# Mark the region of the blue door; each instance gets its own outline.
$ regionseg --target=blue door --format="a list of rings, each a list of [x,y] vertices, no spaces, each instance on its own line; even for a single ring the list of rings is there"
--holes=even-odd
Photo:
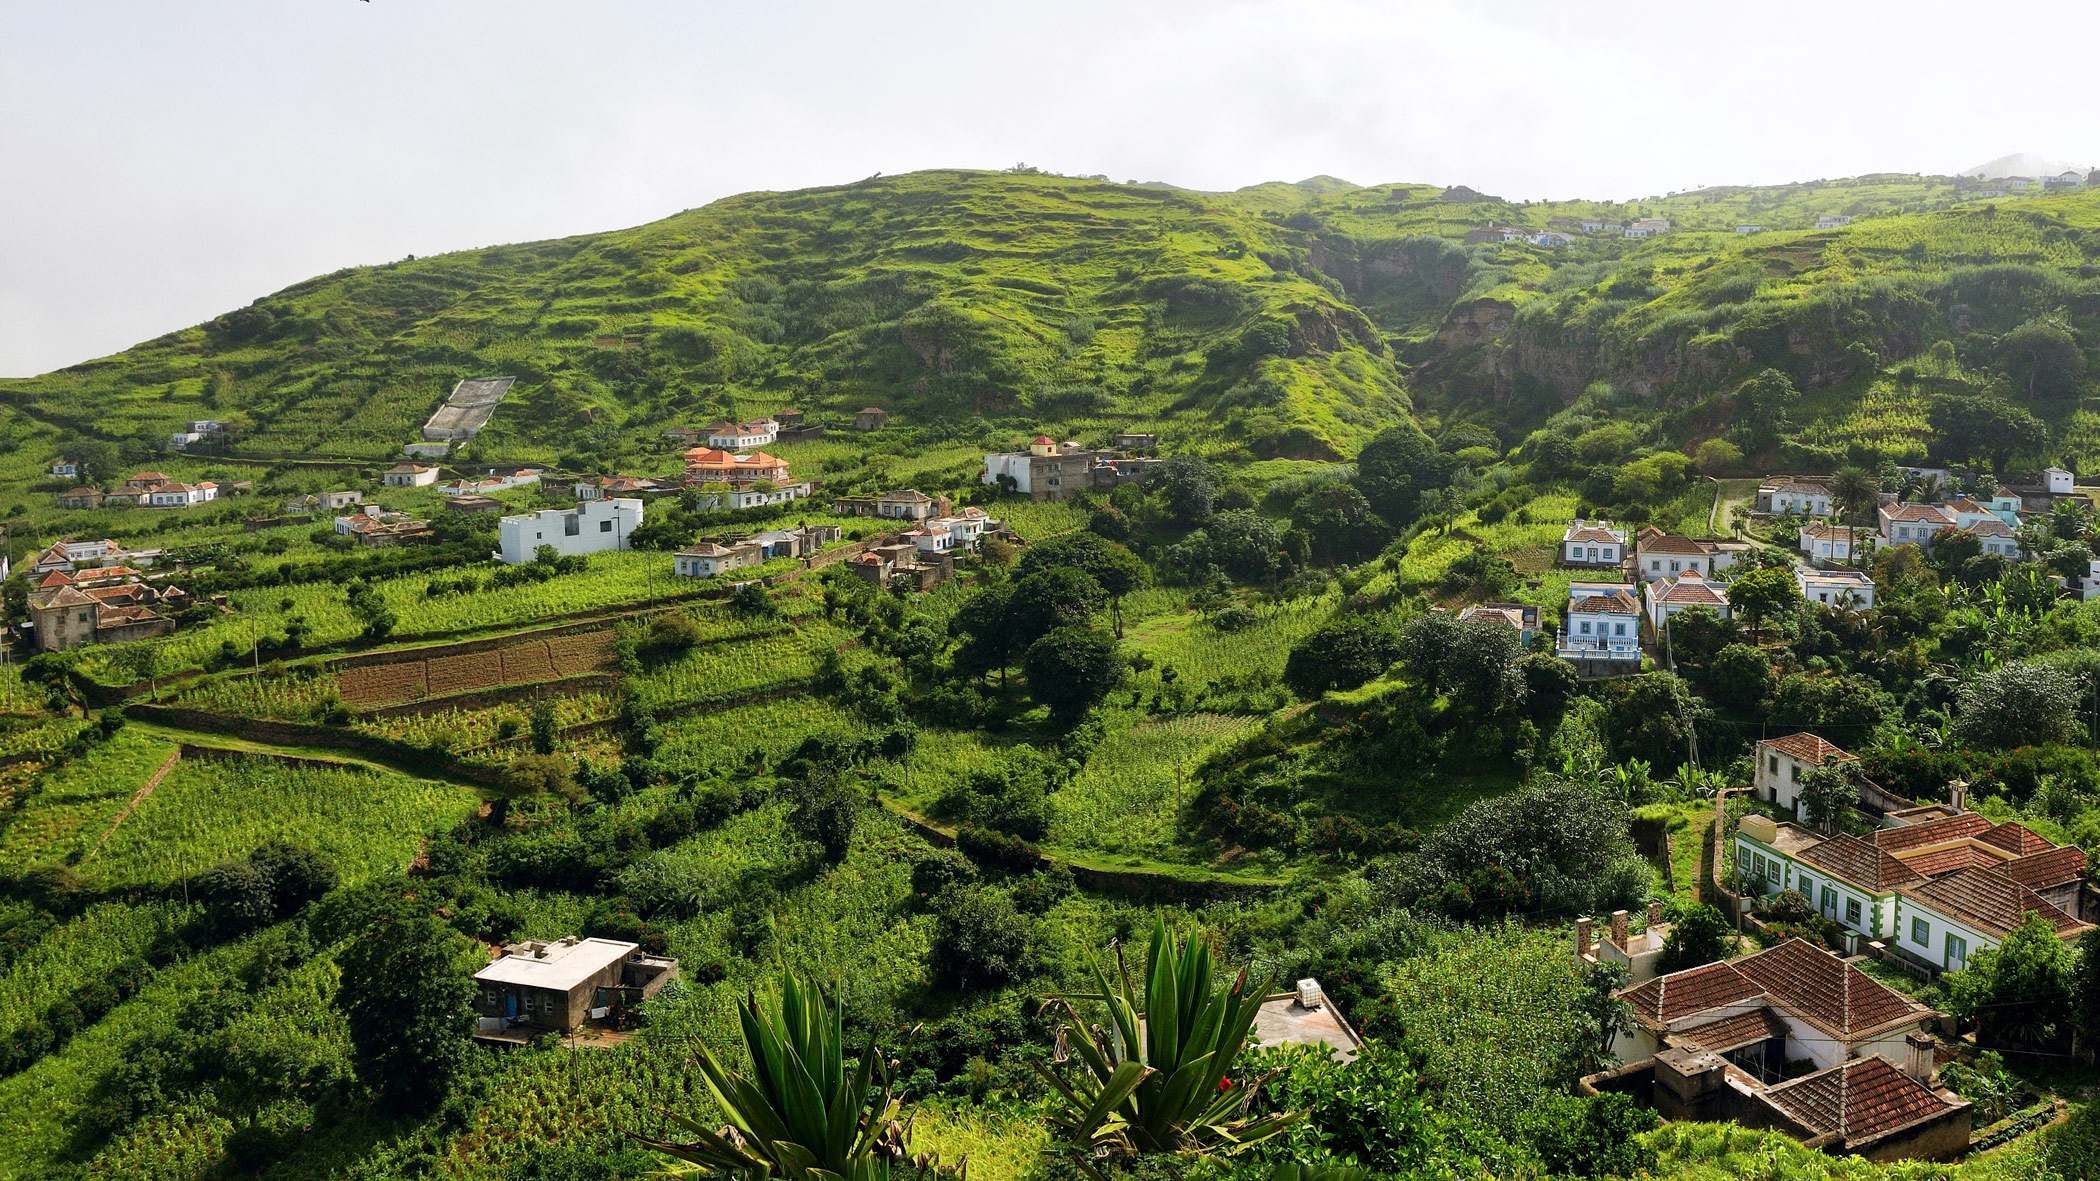
[[[517,999],[516,994],[505,994],[505,1018],[514,1020],[517,1015]]]

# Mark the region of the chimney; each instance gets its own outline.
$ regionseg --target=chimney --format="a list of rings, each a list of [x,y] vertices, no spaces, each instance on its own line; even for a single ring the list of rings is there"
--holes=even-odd
[[[1594,922],[1591,918],[1583,917],[1576,920],[1576,948],[1578,960],[1587,960],[1591,954]]]
[[[1660,927],[1664,918],[1664,904],[1659,901],[1650,901],[1647,906],[1646,925],[1649,930],[1653,931]]]
[[[1955,779],[1949,785],[1950,805],[1957,814],[1966,811],[1969,791],[1969,785],[1965,780]]]
[[[1904,1072],[1915,1081],[1929,1088],[1935,1084],[1936,1066],[1933,1037],[1919,1031],[1912,1031],[1905,1038],[1906,1049]]]
[[[1612,912],[1610,919],[1610,940],[1619,947],[1624,948],[1628,943],[1628,932],[1629,912],[1622,909]]]
[[[1299,978],[1296,987],[1298,1002],[1301,1008],[1309,1010],[1318,1007],[1322,999],[1322,990],[1316,978]]]

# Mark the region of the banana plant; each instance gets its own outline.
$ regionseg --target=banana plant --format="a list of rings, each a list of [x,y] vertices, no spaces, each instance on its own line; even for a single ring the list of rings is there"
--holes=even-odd
[[[908,1165],[924,1175],[933,1162],[908,1155],[909,1121],[899,1121],[900,1106],[871,1036],[856,1065],[847,1069],[841,1012],[814,982],[788,975],[777,990],[749,996],[739,1005],[742,1038],[752,1067],[748,1075],[729,1067],[703,1043],[696,1060],[708,1089],[730,1123],[715,1131],[682,1114],[659,1108],[665,1117],[696,1137],[689,1143],[633,1138],[683,1163],[671,1175],[702,1174],[729,1176],[752,1181],[775,1177],[795,1181],[888,1181],[893,1163]]]
[[[1067,1024],[1058,1034],[1057,1060],[1078,1059],[1069,1077],[1043,1064],[1035,1065],[1054,1093],[1048,1121],[1055,1137],[1076,1151],[1078,1166],[1094,1179],[1102,1176],[1093,1162],[1116,1156],[1167,1154],[1197,1156],[1230,1154],[1284,1132],[1302,1113],[1249,1114],[1263,1080],[1231,1080],[1228,1072],[1245,1044],[1268,983],[1253,988],[1244,969],[1228,988],[1213,988],[1211,950],[1201,938],[1175,939],[1162,918],[1155,923],[1148,946],[1144,980],[1135,983],[1119,954],[1113,978],[1097,960],[1091,965],[1098,991],[1055,997],[1044,1007],[1063,1010]],[[1078,1006],[1099,1004],[1107,1009],[1108,1025],[1085,1022]]]

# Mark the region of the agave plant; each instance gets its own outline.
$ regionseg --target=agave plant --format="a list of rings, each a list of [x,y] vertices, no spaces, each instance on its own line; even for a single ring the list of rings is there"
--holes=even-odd
[[[696,1137],[685,1143],[634,1138],[684,1163],[675,1173],[706,1173],[750,1179],[785,1178],[795,1181],[887,1181],[893,1164],[910,1164],[923,1174],[932,1162],[908,1156],[909,1121],[899,1121],[900,1106],[871,1037],[856,1066],[846,1067],[842,1015],[815,983],[789,975],[778,990],[749,996],[739,1006],[742,1035],[752,1069],[748,1076],[728,1067],[703,1043],[696,1063],[729,1124],[715,1131],[681,1114],[660,1108],[664,1116]]]
[[[1175,940],[1161,918],[1151,933],[1142,985],[1133,981],[1119,954],[1113,979],[1097,960],[1092,967],[1099,991],[1054,998],[1047,1007],[1062,1008],[1069,1023],[1059,1033],[1057,1058],[1077,1057],[1079,1066],[1068,1079],[1044,1065],[1036,1066],[1056,1094],[1049,1120],[1055,1136],[1078,1151],[1082,1169],[1097,1177],[1092,1161],[1118,1155],[1233,1153],[1284,1131],[1300,1113],[1250,1114],[1262,1080],[1232,1080],[1228,1074],[1252,1028],[1268,982],[1252,987],[1244,969],[1228,988],[1213,988],[1210,948],[1202,939]],[[1084,1023],[1078,1005],[1105,1004],[1109,1025]]]

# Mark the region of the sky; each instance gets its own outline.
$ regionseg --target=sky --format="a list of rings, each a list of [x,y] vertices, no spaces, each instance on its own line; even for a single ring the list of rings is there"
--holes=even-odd
[[[1058,3],[536,0],[0,1],[0,376],[31,376],[197,323],[308,277],[345,266],[636,225],[739,192],[850,182],[877,172],[1015,165],[1216,189],[1326,174],[1357,182],[1462,183],[1505,198],[1627,199],[1704,185],[1775,183],[1887,171],[1947,173],[2020,150],[2081,165],[2100,161],[2100,129],[2077,53],[2043,52],[2035,36],[2076,47],[2100,29],[2100,13],[2084,2],[2010,4],[1983,22],[1974,7],[1930,2],[1683,3],[1628,9],[1521,0],[1486,5],[1432,0],[1062,0]]]

